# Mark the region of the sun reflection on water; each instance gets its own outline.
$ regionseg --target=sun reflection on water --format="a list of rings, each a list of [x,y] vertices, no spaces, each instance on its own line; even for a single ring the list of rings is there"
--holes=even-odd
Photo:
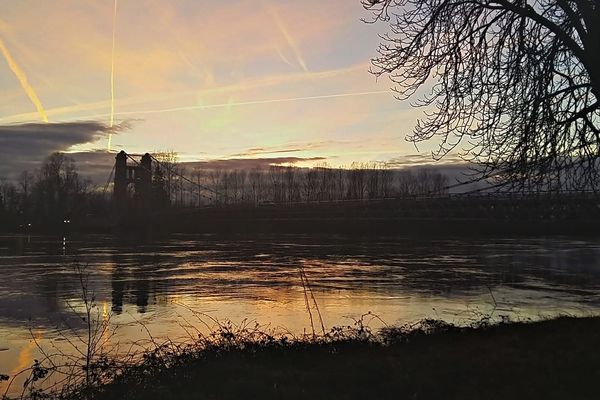
[[[149,332],[154,338],[190,339],[197,331],[206,334],[214,325],[212,320],[255,321],[266,328],[299,333],[311,331],[304,288],[309,285],[326,327],[352,324],[354,319],[370,310],[388,324],[411,322],[423,318],[438,318],[457,323],[465,323],[491,312],[516,318],[538,318],[562,313],[578,315],[597,312],[600,307],[600,244],[596,241],[580,241],[536,239],[526,240],[499,239],[495,241],[472,240],[467,243],[452,241],[421,242],[404,238],[372,238],[368,240],[342,237],[310,238],[299,235],[285,235],[281,237],[268,237],[227,239],[209,236],[183,236],[152,242],[117,242],[111,237],[87,236],[65,239],[73,256],[63,255],[62,239],[0,237],[0,270],[5,277],[0,282],[0,334],[0,346],[11,349],[0,353],[0,373],[29,367],[39,354],[29,334],[30,327],[38,336],[40,346],[68,351],[70,345],[58,335],[57,325],[64,334],[66,324],[80,333],[84,328],[70,308],[82,308],[79,282],[73,268],[74,261],[88,265],[90,289],[98,305],[99,319],[111,327],[102,334],[101,347],[121,346],[148,339]],[[373,319],[373,329],[382,323]]]

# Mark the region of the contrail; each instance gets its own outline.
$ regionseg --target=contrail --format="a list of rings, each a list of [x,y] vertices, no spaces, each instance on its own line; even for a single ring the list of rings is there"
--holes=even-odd
[[[30,85],[24,72],[18,65],[4,44],[4,43],[0,38],[0,50],[5,58],[8,65],[11,70],[15,75],[19,81],[22,87],[32,102],[35,106],[43,122],[48,122],[48,118],[46,113],[37,95],[31,85]]]
[[[177,107],[149,110],[132,111],[120,112],[116,115],[135,115],[154,114],[193,110],[198,110],[239,106],[264,104],[303,101],[321,99],[325,99],[345,97],[350,97],[374,95],[385,94],[389,94],[390,90],[382,90],[378,91],[353,92],[311,96],[288,98],[284,98],[257,100],[253,100],[241,102],[231,102],[215,104],[199,105]],[[88,116],[88,118],[93,117],[98,117],[98,115],[93,116]]]
[[[165,113],[183,111],[202,110],[206,109],[245,106],[261,104],[282,103],[286,103],[298,101],[303,101],[325,99],[332,99],[340,97],[347,97],[370,96],[384,94],[390,95],[390,90],[376,90],[368,92],[359,92],[337,93],[314,96],[294,97],[274,99],[252,100],[237,102],[230,101],[226,103],[197,105],[165,108],[149,110],[127,111],[115,112],[115,115],[123,116],[130,115],[160,114]],[[108,117],[110,113],[100,113],[78,116],[76,120]]]
[[[224,93],[229,93],[235,91],[247,91],[259,88],[269,87],[306,80],[329,79],[341,75],[361,71],[366,72],[369,66],[368,62],[344,68],[321,71],[308,74],[301,72],[290,74],[279,75],[257,79],[229,85],[224,85],[197,91],[187,90],[168,95],[140,96],[119,99],[119,105],[139,106],[156,101],[170,100],[179,96],[194,94],[206,95]],[[110,100],[108,97],[106,100],[90,103],[79,104],[54,108],[45,110],[49,116],[57,116],[74,113],[104,109],[110,108]],[[37,117],[37,113],[30,112],[0,117],[0,123],[25,122],[31,121]],[[110,117],[109,112],[87,117]]]
[[[292,49],[297,60],[304,72],[309,72],[309,71],[300,51],[295,41],[286,28],[283,22],[276,12],[267,6],[268,12],[272,17],[280,31],[286,40],[291,49]]]
[[[109,132],[108,139],[107,149],[110,153],[111,149],[112,135],[112,129],[114,125],[115,105],[115,52],[116,32],[116,28],[117,6],[118,0],[114,0],[113,21],[112,41],[111,60],[111,75],[110,79],[111,89],[111,95],[110,122],[109,126],[111,128]]]
[[[286,64],[291,67],[293,67],[292,63],[286,58],[279,48],[279,47],[276,46],[275,48],[278,55],[282,61]]]
[[[120,116],[156,114],[174,112],[198,110],[220,108],[240,106],[290,102],[337,98],[375,95],[390,94],[390,90],[382,90],[378,91],[353,92],[345,93],[341,93],[301,97],[269,99],[259,100],[253,100],[241,102],[231,102],[215,104],[184,106],[168,108],[132,111],[128,111],[116,112],[115,115]],[[111,114],[105,113],[99,113],[76,117],[79,119],[89,119],[106,117]]]

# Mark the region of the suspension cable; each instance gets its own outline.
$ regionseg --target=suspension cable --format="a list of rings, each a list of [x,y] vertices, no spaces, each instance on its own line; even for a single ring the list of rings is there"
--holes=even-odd
[[[211,200],[215,200],[212,198],[207,196],[200,192],[200,188],[205,189],[212,192],[216,195],[219,193],[209,188],[205,187],[190,180],[184,176],[175,172],[174,173],[175,175],[197,187],[198,187],[198,191],[199,195],[205,198]],[[142,168],[151,173],[153,171],[149,170],[129,154],[125,153],[127,157],[133,161],[136,165]],[[160,167],[164,168],[164,165],[154,157],[150,155],[151,159],[158,163]],[[194,192],[192,190],[186,189],[189,193],[193,194]]]
[[[105,196],[109,185],[110,185],[110,183],[113,178],[116,166],[116,163],[114,163],[106,183],[103,189],[103,196]]]

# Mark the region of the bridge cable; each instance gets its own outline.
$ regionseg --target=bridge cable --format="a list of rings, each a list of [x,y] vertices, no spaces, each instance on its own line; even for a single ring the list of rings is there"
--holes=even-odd
[[[134,158],[128,154],[126,153],[125,153],[127,157],[133,161],[137,166],[143,168],[148,172],[152,173],[153,172],[144,166]],[[175,175],[189,182],[198,187],[205,188],[201,185],[197,184],[194,182],[181,175],[182,174],[175,173]],[[155,158],[152,156],[150,156],[153,160],[157,162],[161,168],[165,168],[163,164]],[[199,195],[207,199],[212,200],[216,200],[203,194],[199,191]],[[218,193],[213,190],[206,188],[204,189],[206,189],[218,195]],[[194,192],[188,189],[186,189],[190,194],[194,194]]]
[[[103,189],[103,196],[105,196],[109,185],[110,185],[110,183],[113,178],[116,166],[116,161],[113,165],[110,173],[106,183]]]

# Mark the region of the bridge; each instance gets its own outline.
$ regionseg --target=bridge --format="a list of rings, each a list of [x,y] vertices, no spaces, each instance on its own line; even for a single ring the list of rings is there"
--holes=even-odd
[[[173,175],[189,184],[184,190],[191,196],[195,196],[199,199],[204,198],[214,201],[216,191],[198,182],[194,182],[170,166],[165,164],[149,153],[144,153],[138,161],[139,155],[129,154],[121,150],[116,156],[113,167],[104,190],[106,192],[111,180],[113,184],[112,202],[116,216],[122,216],[132,212],[143,215],[153,213],[167,207],[170,202],[169,193],[163,193],[159,191],[167,189],[159,185],[164,181],[164,177]]]
[[[186,176],[170,164],[161,161],[151,154],[135,155],[121,151],[116,155],[115,162],[109,181],[113,178],[113,210],[117,220],[141,220],[151,215],[160,219],[165,226],[175,224],[179,227],[217,226],[265,225],[265,229],[277,223],[296,227],[310,225],[323,228],[324,223],[349,227],[349,221],[359,221],[363,224],[403,224],[414,229],[427,225],[438,227],[443,223],[461,224],[480,223],[484,221],[509,225],[530,224],[567,223],[571,221],[600,221],[600,201],[594,192],[567,192],[559,193],[548,191],[524,192],[487,192],[481,189],[459,194],[449,194],[448,190],[462,184],[445,186],[439,194],[415,196],[307,201],[295,201],[252,203],[246,202],[223,204],[228,195]],[[187,184],[179,189],[191,200],[185,207],[168,207],[172,196],[160,186],[169,176]]]

